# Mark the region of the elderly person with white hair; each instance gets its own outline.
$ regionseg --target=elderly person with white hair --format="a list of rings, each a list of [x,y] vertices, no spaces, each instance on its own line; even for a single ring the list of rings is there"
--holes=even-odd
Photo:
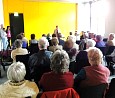
[[[73,75],[70,71],[69,73],[69,64],[70,62],[69,57],[66,51],[62,50],[59,50],[55,51],[51,59],[51,64],[50,66],[52,71],[51,72],[45,73],[43,74],[41,79],[39,83],[40,87],[43,87],[41,88],[45,91],[51,91],[60,90],[68,88],[72,88],[73,86]]]
[[[13,60],[13,62],[16,62],[16,55],[23,55],[28,54],[28,50],[27,49],[23,49],[22,46],[22,41],[19,39],[15,40],[15,44],[14,42],[16,48],[17,49],[15,49],[11,51],[11,57]]]
[[[91,39],[87,39],[86,46],[86,50],[83,50],[78,53],[76,57],[75,71],[76,75],[83,67],[87,66],[90,66],[90,64],[88,60],[87,51],[90,47],[94,47],[96,43],[95,41]]]
[[[109,75],[110,77],[110,72],[108,68],[103,65],[102,66],[103,55],[101,51],[99,51],[101,50],[95,47],[92,47],[88,49],[88,58],[89,62],[91,65],[92,66],[87,66],[82,69],[77,75],[75,78],[75,82],[73,83],[75,83],[75,87],[79,86],[81,87],[94,86],[104,83],[108,83]]]
[[[43,37],[39,40],[39,41],[38,45],[39,49],[38,53],[35,53],[31,55],[29,59],[28,64],[30,67],[31,75],[32,77],[30,78],[34,79],[35,83],[36,82],[37,84],[40,79],[43,73],[50,71],[50,59],[52,55],[52,52],[51,51],[47,51],[48,44],[47,43],[47,39]]]
[[[37,94],[38,94],[39,90],[36,84],[37,83],[31,82],[29,81],[24,79],[24,78],[26,74],[25,65],[23,63],[19,62],[14,62],[16,63],[11,64],[8,69],[7,72],[8,81],[3,84],[0,85],[0,98],[23,98],[27,97],[36,98]]]

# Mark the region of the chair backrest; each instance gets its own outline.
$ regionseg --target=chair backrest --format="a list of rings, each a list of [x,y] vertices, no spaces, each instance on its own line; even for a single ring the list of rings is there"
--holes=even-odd
[[[107,87],[109,85],[106,83],[101,84],[96,86],[91,86],[83,88],[80,88],[77,90],[80,96],[80,98],[103,98]]]
[[[30,69],[28,65],[28,62],[30,54],[25,54],[27,55],[16,55],[16,62],[19,61],[24,63],[26,68],[26,74],[25,79],[30,80]]]
[[[76,41],[76,45],[77,43],[79,45],[81,41]]]
[[[103,54],[104,57],[106,54],[107,48],[105,47],[96,47],[100,49]]]
[[[107,50],[106,55],[110,55],[114,50],[115,48],[115,46],[109,46]]]
[[[39,43],[33,43],[35,44],[30,44],[29,48],[28,48],[30,52],[30,54],[33,54],[38,52],[39,51],[38,44]]]
[[[75,73],[77,74],[82,68],[86,66],[90,66],[90,64],[88,60],[87,53],[86,51],[81,51],[77,54],[76,59],[76,63],[74,67],[75,67]]]
[[[39,98],[80,98],[78,93],[72,88],[68,88],[63,90],[54,91],[42,92],[44,93],[40,96],[42,97],[36,97]]]
[[[103,38],[103,41],[106,43],[108,39],[109,38]]]
[[[115,78],[113,78],[110,83],[109,88],[105,96],[105,98],[115,98]]]

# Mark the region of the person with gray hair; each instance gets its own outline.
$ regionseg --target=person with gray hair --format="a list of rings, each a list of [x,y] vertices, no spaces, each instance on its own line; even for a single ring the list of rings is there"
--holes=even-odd
[[[15,45],[16,49],[12,50],[11,53],[11,57],[13,60],[13,62],[16,62],[16,55],[23,55],[28,54],[28,50],[27,49],[23,49],[22,46],[22,41],[20,39],[16,39],[18,40],[15,40]]]
[[[95,47],[105,47],[106,46],[104,40],[103,42],[103,37],[101,35],[97,35],[96,38],[96,43]]]
[[[82,69],[81,70],[77,75],[75,78],[75,82],[74,82],[77,87],[77,85],[80,87],[94,86],[104,83],[108,83],[109,75],[110,77],[110,72],[108,68],[103,65],[102,66],[102,62],[103,58],[102,60],[103,55],[100,49],[99,49],[95,47],[92,47],[88,49],[88,58],[89,62],[91,65],[92,66],[87,66]],[[79,83],[81,85],[78,85]]]
[[[50,67],[52,71],[47,73],[44,73],[41,78],[41,80],[39,82],[40,88],[41,86],[43,90],[46,91],[52,91],[64,89],[68,88],[72,88],[73,86],[73,75],[70,71],[69,73],[69,66],[70,62],[69,57],[66,51],[62,50],[56,50],[53,55],[51,59],[51,62]]]
[[[59,42],[57,37],[53,37],[51,40],[52,46],[49,47],[49,51],[55,52],[55,51],[59,49],[62,50],[63,46],[62,48],[62,45],[58,45],[59,43]]]
[[[95,41],[91,39],[87,39],[86,45],[86,49],[88,49],[90,47],[95,47],[96,43]]]
[[[38,45],[39,49],[38,53],[35,53],[31,55],[29,59],[28,64],[30,67],[31,74],[31,78],[34,79],[34,80],[37,84],[40,79],[43,73],[50,71],[50,59],[52,55],[52,52],[51,51],[47,51],[48,43],[47,44],[47,39],[43,37],[39,40],[39,41]]]
[[[31,82],[29,81],[24,79],[24,78],[26,74],[25,65],[23,63],[19,62],[14,62],[16,63],[12,63],[9,67],[7,71],[7,75],[8,81],[3,84],[0,85],[0,98],[23,98],[27,97],[36,98],[37,94],[38,94],[39,90],[36,84],[37,83]]]

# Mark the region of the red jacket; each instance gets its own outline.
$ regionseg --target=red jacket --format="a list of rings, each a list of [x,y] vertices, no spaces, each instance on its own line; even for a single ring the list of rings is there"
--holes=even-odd
[[[80,85],[81,85],[81,87],[89,86],[93,86],[98,85],[104,83],[108,83],[108,79],[110,74],[110,72],[108,68],[102,65],[97,65],[99,66],[90,66],[84,67],[86,74],[86,79],[82,81]]]
[[[52,70],[51,72],[45,73],[43,74],[41,80],[40,79],[39,84],[43,89],[45,91],[53,91],[60,90],[68,88],[72,88],[73,86],[74,81],[73,76],[74,75],[70,72],[60,73],[54,73]]]
[[[40,98],[80,98],[77,92],[72,88],[70,88],[66,89],[57,91],[54,91],[44,92]]]

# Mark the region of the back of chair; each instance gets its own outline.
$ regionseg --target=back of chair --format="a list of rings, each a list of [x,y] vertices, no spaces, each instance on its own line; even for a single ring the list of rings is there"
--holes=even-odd
[[[45,92],[40,96],[42,97],[36,97],[39,98],[80,98],[77,92],[72,88],[67,88],[67,89],[55,91],[51,91]]]
[[[109,38],[103,38],[103,41],[106,43],[108,39]]]
[[[80,98],[103,98],[107,87],[109,85],[106,83],[104,83],[96,86],[92,86],[83,88],[80,88],[79,87],[78,92],[80,96]]]
[[[76,59],[76,63],[74,67],[75,71],[74,70],[75,74],[78,74],[81,69],[86,66],[90,66],[90,64],[88,60],[87,52],[85,51],[81,51],[77,54]]]
[[[107,50],[106,55],[110,55],[114,50],[115,48],[115,46],[109,46]]]
[[[105,47],[96,47],[100,49],[103,54],[104,57],[106,54],[107,48]]]
[[[27,55],[16,55],[16,62],[19,61],[24,63],[26,68],[26,74],[25,79],[30,80],[30,69],[28,65],[28,62],[30,54],[25,54]]]
[[[113,78],[110,83],[109,88],[105,96],[105,98],[115,98],[115,78]]]
[[[38,52],[39,51],[38,44],[39,43],[34,44],[36,43],[32,44],[30,44],[29,49],[31,55]]]

